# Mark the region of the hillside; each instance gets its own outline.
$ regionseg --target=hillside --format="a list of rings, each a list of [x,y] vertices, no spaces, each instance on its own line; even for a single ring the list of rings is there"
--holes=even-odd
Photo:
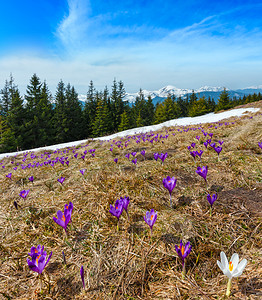
[[[2,197],[0,204],[0,299],[223,299],[226,291],[227,279],[217,265],[222,250],[229,257],[235,252],[239,254],[240,260],[247,259],[248,263],[241,276],[232,280],[231,299],[262,299],[261,267],[262,167],[262,150],[258,145],[262,140],[262,101],[241,107],[259,107],[260,111],[226,119],[222,121],[195,125],[166,127],[153,132],[141,133],[133,136],[119,137],[109,140],[91,140],[84,144],[57,150],[45,150],[23,153],[1,159],[0,176]],[[27,261],[31,247],[43,244],[48,257],[52,250],[52,255],[42,274],[42,291],[37,273],[29,269]],[[129,219],[125,211],[121,214],[117,231],[117,218],[110,214],[109,209],[118,198],[127,196],[131,199],[128,208]],[[73,204],[72,220],[67,227],[67,234],[53,219],[71,200]],[[184,243],[190,241],[192,249],[186,260],[186,277],[182,278],[182,263],[175,249],[182,239]],[[172,194],[173,207],[170,207],[168,190],[163,186],[163,179],[168,176],[175,177],[177,182]],[[157,210],[157,219],[150,235],[150,229],[143,219],[147,211]],[[195,172],[198,167],[208,166],[207,182]],[[207,197],[207,193],[218,195],[211,212]],[[154,159],[154,153],[168,153],[164,161]],[[190,155],[193,150],[203,150],[201,160]],[[83,265],[86,288],[84,291],[79,273]],[[219,156],[211,146],[212,141],[218,147],[220,141],[222,150]],[[18,195],[29,190],[28,195],[24,198]],[[211,139],[206,149],[204,143],[207,139]],[[65,177],[62,183],[56,180]]]

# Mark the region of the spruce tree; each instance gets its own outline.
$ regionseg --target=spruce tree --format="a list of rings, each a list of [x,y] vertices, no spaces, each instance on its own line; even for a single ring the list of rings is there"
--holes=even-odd
[[[95,97],[95,93],[96,93],[93,83],[93,81],[91,80],[89,85],[89,89],[87,93],[87,97],[84,108],[83,115],[83,124],[84,129],[83,131],[85,135],[85,137],[89,137],[92,136],[92,126],[94,122],[96,114],[96,107],[97,105]]]
[[[149,94],[148,99],[146,102],[145,113],[145,118],[144,125],[148,126],[152,124],[153,124],[154,115],[155,109],[151,96]]]
[[[56,93],[55,98],[55,105],[53,123],[55,135],[55,140],[57,143],[61,143],[66,141],[69,128],[68,127],[68,123],[66,112],[66,106],[65,87],[63,81],[61,80],[58,84]]]
[[[166,121],[166,117],[164,108],[164,104],[162,103],[158,103],[156,106],[154,121],[154,124],[158,124],[163,122]]]
[[[17,87],[13,89],[10,108],[7,115],[6,119],[7,129],[4,134],[3,143],[4,147],[4,151],[11,151],[22,150],[24,147],[25,125],[24,127],[25,121],[25,109],[23,106],[23,100],[21,96]]]
[[[26,96],[25,94],[26,104],[26,111],[25,128],[24,145],[27,149],[34,148],[39,146],[40,133],[39,116],[39,112],[38,108],[41,97],[41,91],[42,85],[39,78],[36,74],[33,74],[33,75],[30,80],[30,84],[27,87]]]
[[[120,124],[118,128],[118,131],[122,131],[126,130],[130,128],[130,121],[128,113],[125,110],[121,116],[121,120]]]
[[[66,115],[68,131],[66,139],[68,141],[80,140],[82,138],[83,126],[83,114],[80,102],[78,98],[78,94],[73,86],[72,87],[68,84],[65,91],[66,103]]]
[[[231,106],[229,95],[228,91],[224,88],[224,89],[221,93],[216,107],[216,111],[229,109]]]

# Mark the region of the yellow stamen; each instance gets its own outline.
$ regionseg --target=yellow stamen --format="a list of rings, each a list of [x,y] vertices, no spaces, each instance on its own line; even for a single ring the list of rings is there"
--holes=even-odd
[[[61,219],[61,220],[65,222],[65,218],[64,213]]]
[[[185,247],[183,246],[179,246],[181,251],[182,255],[184,255],[185,249]]]
[[[229,271],[232,272],[233,270],[233,264],[230,260],[229,265]]]
[[[66,209],[68,209],[68,205],[67,204]]]
[[[153,219],[153,215],[151,215],[151,221]]]
[[[37,265],[38,263],[38,261],[41,255],[39,255],[36,259]]]

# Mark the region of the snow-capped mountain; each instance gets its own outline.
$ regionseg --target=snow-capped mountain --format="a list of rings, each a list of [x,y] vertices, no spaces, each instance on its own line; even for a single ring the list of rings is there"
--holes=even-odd
[[[176,87],[169,85],[167,86],[162,88],[156,91],[152,91],[142,90],[142,92],[145,98],[146,98],[150,95],[153,100],[157,97],[158,98],[167,98],[169,94],[170,95],[174,95],[177,97],[183,97],[187,95],[192,93],[192,89],[180,89]],[[205,86],[195,90],[194,91],[196,94],[210,92],[219,92],[219,93],[225,89],[222,87],[213,87]],[[130,103],[135,102],[136,97],[139,96],[139,92],[135,93],[127,93],[124,98],[125,101],[132,102]]]
[[[185,98],[187,94],[188,95],[192,94],[192,89],[180,89],[171,85],[168,85],[156,91],[141,90],[146,100],[150,95],[154,104],[161,102],[169,96],[167,95],[173,95],[177,97]],[[194,89],[194,91],[198,98],[205,96],[206,98],[210,97],[217,101],[221,93],[224,89],[224,87],[216,87],[204,86],[197,89]],[[240,89],[232,90],[225,88],[228,92],[230,97],[235,97],[237,98],[242,97],[245,95],[256,93],[262,93],[262,85]],[[126,93],[125,98],[124,96],[124,101],[128,101],[131,104],[135,102],[137,96],[139,96],[140,92],[134,93]],[[86,100],[86,95],[80,94],[78,99],[84,103]]]

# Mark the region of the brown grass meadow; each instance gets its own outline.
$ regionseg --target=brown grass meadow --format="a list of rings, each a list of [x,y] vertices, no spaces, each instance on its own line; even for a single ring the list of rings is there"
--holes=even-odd
[[[258,113],[221,121],[222,125],[209,123],[195,126],[165,128],[158,132],[159,136],[168,134],[168,138],[161,138],[159,142],[138,142],[131,138],[127,146],[119,149],[114,143],[113,152],[109,151],[112,142],[90,140],[87,147],[76,147],[77,159],[68,148],[68,153],[56,153],[46,151],[35,152],[31,160],[31,152],[23,163],[24,155],[3,159],[0,168],[0,299],[188,299],[225,299],[227,278],[217,266],[221,251],[225,252],[228,258],[236,251],[241,259],[246,258],[248,263],[242,275],[233,279],[230,299],[262,299],[262,223],[262,150],[258,146],[258,142],[262,142],[262,110]],[[37,273],[30,270],[27,261],[31,246],[44,245],[48,255],[52,251],[52,256],[44,271],[44,280],[41,292]],[[74,206],[72,221],[68,226],[68,237],[65,236],[64,230],[53,221],[53,217],[71,200]],[[130,221],[124,211],[120,219],[120,230],[117,232],[117,219],[109,213],[109,205],[124,196],[130,197],[129,211]],[[181,279],[182,264],[175,250],[181,239],[185,242],[190,241],[192,250],[186,261],[186,278]],[[69,165],[56,163],[53,168],[50,164],[39,167],[22,169],[21,164],[45,161],[48,152],[51,159],[68,155]],[[205,148],[203,143],[206,139],[201,130],[213,134],[212,142],[224,141],[219,161],[216,153],[211,147]],[[169,175],[178,179],[172,194],[173,208],[169,204],[169,195],[161,181]],[[142,217],[153,208],[158,214],[151,239],[150,229]],[[186,147],[196,142],[196,150],[204,150],[201,163],[198,157],[194,162]],[[208,166],[207,184],[195,171],[198,166]],[[206,196],[218,192],[218,197],[210,216],[209,204]],[[164,163],[154,160],[154,152],[169,153]],[[133,151],[137,152],[137,166],[124,156]],[[83,264],[86,286],[84,291],[79,270]],[[79,157],[88,149],[97,149],[93,158],[88,151],[84,160]],[[19,196],[20,191],[31,189],[25,200]],[[247,106],[262,108],[262,101]],[[66,178],[62,185],[56,180],[62,176]],[[124,145],[128,138],[117,139]],[[34,183],[28,180],[28,176],[34,176]],[[145,149],[145,158],[139,153]],[[79,170],[84,168],[86,172],[82,175]],[[18,204],[18,210],[14,205],[15,200]],[[5,176],[11,172],[11,179]],[[66,256],[63,260],[62,250]],[[199,141],[194,137],[201,136]]]

